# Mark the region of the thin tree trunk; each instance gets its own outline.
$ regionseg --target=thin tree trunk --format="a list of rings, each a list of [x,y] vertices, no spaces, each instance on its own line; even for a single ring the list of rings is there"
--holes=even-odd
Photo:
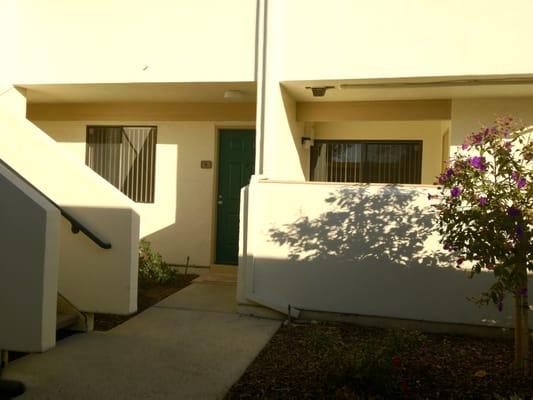
[[[517,291],[514,295],[514,351],[514,367],[517,369],[522,369],[523,349],[523,335],[522,322],[523,314],[521,309],[522,305],[522,300],[520,295]]]
[[[523,271],[520,271],[522,276],[521,283],[514,295],[514,325],[515,351],[514,366],[526,375],[529,373],[529,331],[528,314],[529,310],[528,299],[528,290],[527,269],[524,265]]]
[[[521,338],[523,348],[522,351],[522,370],[526,376],[529,372],[529,327],[528,320],[529,306],[528,302],[527,281],[527,271],[526,273],[526,277],[523,289],[521,293],[521,310],[522,316],[521,320],[522,324],[522,328],[521,332],[522,340]]]

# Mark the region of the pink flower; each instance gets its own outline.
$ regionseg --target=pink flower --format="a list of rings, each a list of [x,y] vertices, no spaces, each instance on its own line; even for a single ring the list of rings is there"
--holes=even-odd
[[[488,201],[487,197],[481,196],[479,198],[479,205],[481,206],[485,206],[488,202]]]

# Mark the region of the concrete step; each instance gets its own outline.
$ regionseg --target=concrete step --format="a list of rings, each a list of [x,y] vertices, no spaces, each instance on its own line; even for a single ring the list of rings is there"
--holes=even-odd
[[[58,313],[57,316],[56,329],[58,330],[67,328],[72,326],[78,323],[78,315],[73,313]]]

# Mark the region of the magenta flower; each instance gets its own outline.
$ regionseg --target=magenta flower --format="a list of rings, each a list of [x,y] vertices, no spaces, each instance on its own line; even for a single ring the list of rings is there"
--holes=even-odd
[[[453,169],[452,168],[448,168],[445,172],[438,176],[438,180],[439,184],[444,184],[454,173]]]
[[[469,146],[469,144],[467,143],[463,143],[461,147],[463,151],[464,150],[468,150]]]
[[[526,179],[522,177],[522,178],[519,179],[517,183],[517,187],[520,189],[524,188],[525,187],[527,183]]]
[[[486,171],[487,169],[486,161],[485,157],[477,156],[470,158],[470,164],[475,168],[481,171]]]
[[[512,147],[512,143],[509,141],[505,143],[504,146],[506,150],[511,151]]]
[[[456,197],[460,196],[461,192],[461,188],[457,186],[455,186],[451,189],[451,193],[452,197]]]
[[[481,206],[485,206],[488,202],[488,201],[487,197],[481,196],[479,198],[479,205]]]

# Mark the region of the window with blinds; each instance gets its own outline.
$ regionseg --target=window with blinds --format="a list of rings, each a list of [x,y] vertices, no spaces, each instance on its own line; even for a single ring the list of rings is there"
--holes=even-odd
[[[134,201],[142,203],[153,203],[155,188],[155,153],[157,138],[157,128],[152,126],[147,127],[125,126],[87,126],[86,164],[96,172],[120,190]]]
[[[311,150],[311,166],[310,177],[312,181],[343,182],[386,183],[396,183],[417,184],[421,183],[422,141],[326,141],[316,140]]]

